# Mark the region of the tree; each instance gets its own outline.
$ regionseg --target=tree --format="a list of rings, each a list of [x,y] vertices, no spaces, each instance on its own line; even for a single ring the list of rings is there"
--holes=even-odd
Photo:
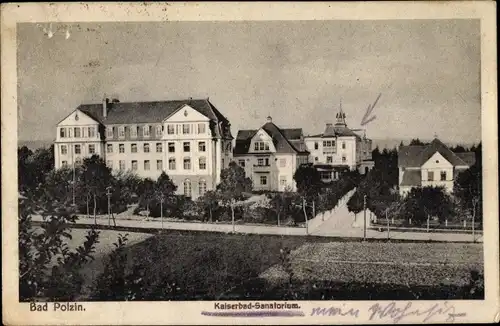
[[[416,139],[412,139],[409,145],[412,146],[423,146],[426,144],[423,142],[419,140],[421,139],[417,138]]]
[[[198,198],[198,203],[204,212],[208,212],[209,217],[209,221],[212,222],[213,220],[213,213],[219,206],[217,193],[214,191],[206,191],[204,195]],[[203,220],[205,220],[205,217],[203,217]]]
[[[446,192],[443,187],[437,187],[427,186],[429,187],[413,188],[411,190],[405,199],[404,211],[408,216],[412,216],[416,223],[421,223],[427,221],[428,218],[433,217],[438,217],[439,221],[445,221],[453,213],[453,204],[450,196]]]
[[[322,184],[321,178],[319,173],[313,166],[307,165],[301,165],[296,171],[293,177],[297,185],[297,189],[300,194],[305,198],[309,198],[314,199],[320,191]]]
[[[347,207],[349,212],[353,212],[356,215],[363,210],[364,207],[363,202],[363,196],[365,195],[358,191],[356,191],[347,202]]]
[[[458,176],[454,184],[454,188],[453,192],[455,196],[459,201],[461,207],[470,213],[471,216],[474,220],[482,223],[482,167],[475,163],[472,167],[458,174]]]
[[[93,259],[99,234],[96,230],[92,229],[88,231],[85,241],[74,250],[70,250],[66,241],[71,238],[70,227],[77,219],[72,209],[62,203],[45,199],[40,200],[28,193],[28,197],[21,197],[19,201],[19,299],[23,302],[43,299],[51,301],[73,301],[80,294],[83,284],[82,267]],[[32,214],[41,214],[43,221],[41,227],[35,227],[32,223]]]
[[[250,193],[252,190],[252,180],[246,177],[244,169],[238,165],[234,161],[230,163],[228,168],[222,170],[221,175],[221,182],[217,186],[216,190],[222,202],[229,206],[231,210],[233,229],[234,233],[235,211],[235,206],[237,201],[243,199],[245,193]]]
[[[280,226],[281,218],[290,215],[289,213],[293,210],[293,206],[296,201],[295,195],[291,188],[287,187],[284,191],[272,194],[268,194],[268,198],[270,199],[269,204],[270,208],[276,213],[277,219],[277,225]]]
[[[145,204],[146,209],[149,218],[150,206],[151,202],[155,199],[155,183],[152,179],[148,178],[147,178],[145,179],[144,179],[139,187],[140,197],[140,202],[144,204]]]
[[[177,187],[166,173],[162,172],[154,185],[154,195],[156,199],[160,202],[160,210],[161,220],[163,224],[163,205],[165,198],[173,195],[177,189]]]
[[[79,182],[86,195],[92,198],[93,202],[93,209],[94,221],[96,224],[96,217],[98,205],[98,198],[105,199],[106,188],[112,185],[113,179],[110,168],[106,166],[104,160],[97,155],[93,155],[89,158],[85,158],[81,167],[81,172],[79,176]],[[101,204],[99,208],[102,210],[104,205]]]

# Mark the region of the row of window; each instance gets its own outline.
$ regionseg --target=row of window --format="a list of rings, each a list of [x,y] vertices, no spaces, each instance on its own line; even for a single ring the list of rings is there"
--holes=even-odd
[[[184,134],[182,135],[196,134],[206,134],[206,123],[199,123],[197,124],[167,124],[167,134],[169,135]],[[131,126],[120,126],[116,127],[110,126],[106,128],[106,134],[107,138],[114,138],[114,130],[117,129],[118,138],[125,138],[126,127],[128,128],[130,133],[130,138],[137,138],[140,127],[135,125]],[[151,137],[151,130],[152,126],[148,125],[144,125],[142,128],[142,137]],[[162,137],[164,130],[164,125],[158,125],[154,127],[156,137]]]
[[[186,197],[191,197],[192,195],[192,190],[191,181],[188,179],[186,179],[183,183],[183,192]],[[198,185],[198,192],[200,196],[202,196],[206,193],[207,189],[207,185],[205,180],[201,179],[203,180],[199,180]]]
[[[74,147],[74,154],[81,154],[82,152],[82,145],[78,144],[75,144]],[[88,153],[91,154],[95,154],[96,152],[96,148],[95,144],[89,144],[88,147]],[[68,146],[66,145],[61,145],[61,154],[63,155],[67,155],[68,153]]]
[[[198,152],[206,152],[206,142],[201,140],[198,144]],[[175,153],[176,147],[174,142],[167,143],[168,153]],[[183,142],[183,152],[188,153],[186,152],[191,152],[191,142]],[[143,143],[143,153],[150,153],[150,143]],[[135,143],[130,145],[130,153],[138,153],[138,147]],[[156,143],[156,152],[159,153],[163,152],[163,143]],[[118,144],[118,153],[125,153],[125,144]],[[113,144],[107,144],[107,153],[113,153],[114,149]]]
[[[437,181],[434,178],[434,171],[428,171],[427,174],[427,181]],[[447,175],[446,171],[441,171],[440,174],[440,181],[446,181],[447,179]]]
[[[267,142],[255,142],[254,145],[254,150],[257,151],[268,151],[270,150],[269,145]]]
[[[323,147],[335,147],[335,141],[333,140],[329,140],[327,141],[323,141]],[[319,142],[315,142],[314,145],[314,149],[317,150],[319,149]],[[346,147],[346,146],[345,142],[342,142],[341,145],[342,149],[345,149]]]
[[[259,181],[261,186],[265,186],[268,185],[268,176],[264,175],[263,175],[259,177]],[[279,183],[280,181],[280,186],[281,186],[285,187],[287,184],[287,180],[286,176],[280,176]]]
[[[199,157],[198,160],[198,166],[200,170],[207,170],[207,161],[205,157]],[[191,158],[187,157],[183,159],[183,166],[182,164],[184,170],[191,170],[192,162]],[[177,163],[175,158],[168,158],[168,170],[177,170]],[[144,171],[151,170],[151,165],[150,160],[144,160],[142,166]],[[131,170],[139,170],[139,164],[137,160],[131,160]],[[161,171],[163,168],[163,160],[156,160],[156,169]],[[125,164],[125,160],[119,160],[119,164],[118,168],[121,170],[125,170],[126,168]],[[108,159],[107,163],[108,167],[113,168],[113,161]]]
[[[94,127],[60,127],[59,132],[60,138],[95,138],[96,136],[96,128]]]

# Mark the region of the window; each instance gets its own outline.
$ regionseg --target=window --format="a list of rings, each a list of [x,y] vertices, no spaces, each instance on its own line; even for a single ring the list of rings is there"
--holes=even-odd
[[[190,132],[190,125],[188,124],[183,124],[182,127],[183,134],[189,134]]]
[[[88,148],[89,154],[94,154],[95,152],[95,145],[93,144],[89,144]]]
[[[167,124],[167,134],[175,134],[175,129],[174,125],[169,124],[168,126]]]
[[[238,163],[241,167],[245,167],[245,160],[239,160]]]
[[[184,170],[190,170],[191,168],[191,159],[189,158],[184,158],[183,162],[183,166]]]
[[[111,144],[107,144],[107,153],[112,153],[113,151],[113,145]]]
[[[66,138],[66,128],[60,128],[60,137],[62,138]]]
[[[342,156],[342,162],[346,163],[344,162],[346,162],[346,157],[344,156]]]
[[[199,182],[199,188],[198,186],[199,191],[199,195],[202,196],[206,193],[206,191],[207,185],[205,180],[201,179]]]
[[[258,166],[263,166],[264,164],[264,159],[262,158],[258,158]]]
[[[150,137],[150,126],[148,125],[144,126],[143,127],[143,136],[146,137]]]
[[[156,143],[156,151],[157,153],[161,153],[162,151],[162,143]]]
[[[254,146],[254,150],[256,151],[260,151],[269,150],[269,144],[264,142],[255,142]]]
[[[137,153],[137,144],[133,143],[135,144],[131,144],[131,152],[133,153]]]
[[[168,145],[168,152],[171,153],[175,153],[175,143],[171,142],[169,142]]]
[[[65,145],[61,145],[61,153],[62,155],[66,155],[67,153],[67,146]]]
[[[187,197],[191,197],[191,183],[189,179],[186,179],[184,182],[184,195]]]
[[[175,158],[169,158],[169,170],[175,170],[176,168],[176,162]]]
[[[93,127],[88,127],[88,137],[91,138],[95,138],[95,128]]]
[[[281,158],[279,161],[280,167],[286,167],[286,160],[285,158]]]
[[[334,157],[330,156],[325,157],[327,158],[326,162],[329,163],[333,163],[333,158]]]
[[[203,142],[199,142],[198,144],[198,148],[199,152],[205,152],[206,150],[206,144],[203,140]]]
[[[132,170],[137,170],[138,168],[138,164],[136,160],[133,160],[131,164],[132,168]]]
[[[206,158],[204,157],[200,157],[199,160],[199,169],[202,170],[206,170]]]
[[[137,138],[138,132],[137,126],[133,125],[135,126],[131,126],[130,129],[130,134],[131,138]]]
[[[434,181],[434,172],[432,171],[428,171],[428,179],[426,180],[430,181]]]
[[[125,148],[124,144],[119,144],[119,153],[124,153],[125,152]]]
[[[145,143],[143,146],[143,149],[144,153],[148,153],[150,152],[150,148],[149,143]]]
[[[75,164],[79,165],[80,164],[82,163],[82,159],[79,157],[78,157],[75,162]]]
[[[81,129],[79,127],[75,127],[74,130],[74,137],[76,138],[80,138],[81,136],[80,131],[81,133]]]
[[[144,170],[150,170],[150,162],[149,160],[145,160],[144,163]]]
[[[260,184],[263,185],[267,185],[267,176],[260,176]]]
[[[65,168],[69,165],[68,164],[67,161],[62,161],[62,167]]]
[[[124,160],[120,160],[119,163],[119,169],[121,170],[125,170],[125,162]]]
[[[440,175],[440,179],[441,181],[445,181],[447,180],[446,176],[447,177],[446,171],[441,171]]]
[[[160,125],[158,126],[156,126],[156,135],[157,137],[161,137],[162,135],[162,126]]]
[[[280,185],[282,186],[286,186],[287,184],[287,180],[286,176],[280,176]]]
[[[113,163],[112,165],[113,161],[112,160],[108,160],[107,162],[107,166],[110,168],[112,168],[112,167]]]
[[[184,142],[183,145],[184,152],[190,152],[190,143],[188,142]]]
[[[314,144],[314,149],[317,150],[319,149],[319,144],[320,143],[316,142]]]
[[[107,138],[113,138],[113,127],[108,127],[106,128]]]
[[[163,165],[162,160],[157,160],[156,163],[157,170],[163,170]]]
[[[119,138],[125,138],[125,128],[124,126],[120,126],[119,129]]]
[[[319,160],[318,157],[314,157],[314,161],[318,162],[317,161]]]
[[[342,149],[345,149],[346,147],[346,146],[345,142],[342,142]]]
[[[204,123],[199,123],[198,126],[198,134],[205,134],[206,132],[206,127]]]
[[[81,154],[81,145],[75,145],[74,148],[74,153],[77,154]]]

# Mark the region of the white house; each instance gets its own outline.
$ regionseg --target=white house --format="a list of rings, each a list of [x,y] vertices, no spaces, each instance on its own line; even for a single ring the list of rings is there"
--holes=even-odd
[[[239,130],[237,137],[233,155],[236,162],[245,169],[246,176],[252,179],[253,185],[253,189],[259,191],[282,191],[289,187],[292,190],[296,190],[296,186],[293,176],[296,170],[300,165],[308,162],[308,153],[304,143],[302,129],[281,129],[273,123],[271,117],[267,117],[267,123],[257,130]]]
[[[338,178],[339,173],[343,170],[357,170],[361,173],[364,174],[374,166],[371,155],[372,151],[372,141],[366,138],[366,134],[362,137],[352,130],[347,127],[346,119],[346,115],[340,106],[340,110],[336,115],[336,124],[327,123],[324,131],[322,134],[306,136],[305,141],[307,148],[310,153],[310,160],[320,172],[324,181],[329,181]]]
[[[475,156],[474,152],[456,153],[453,152],[436,137],[430,144],[423,146],[413,145],[400,147],[398,153],[399,183],[399,190],[401,195],[405,195],[414,187],[437,186],[443,186],[450,194],[453,190],[454,181],[458,173],[467,169],[475,163]]]
[[[102,157],[108,166],[114,170],[132,170],[140,176],[156,179],[164,170],[178,187],[178,193],[195,198],[207,191],[215,188],[220,181],[221,170],[226,167],[232,159],[232,138],[229,122],[213,105],[208,99],[123,103],[106,99],[102,104],[89,104],[81,105],[68,116],[58,123],[55,145],[55,168],[81,163],[83,158],[96,154]]]

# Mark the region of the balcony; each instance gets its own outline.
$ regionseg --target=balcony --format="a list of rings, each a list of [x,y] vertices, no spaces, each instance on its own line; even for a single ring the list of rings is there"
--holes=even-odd
[[[271,165],[262,165],[254,164],[253,167],[253,171],[256,172],[269,172],[271,169]]]

